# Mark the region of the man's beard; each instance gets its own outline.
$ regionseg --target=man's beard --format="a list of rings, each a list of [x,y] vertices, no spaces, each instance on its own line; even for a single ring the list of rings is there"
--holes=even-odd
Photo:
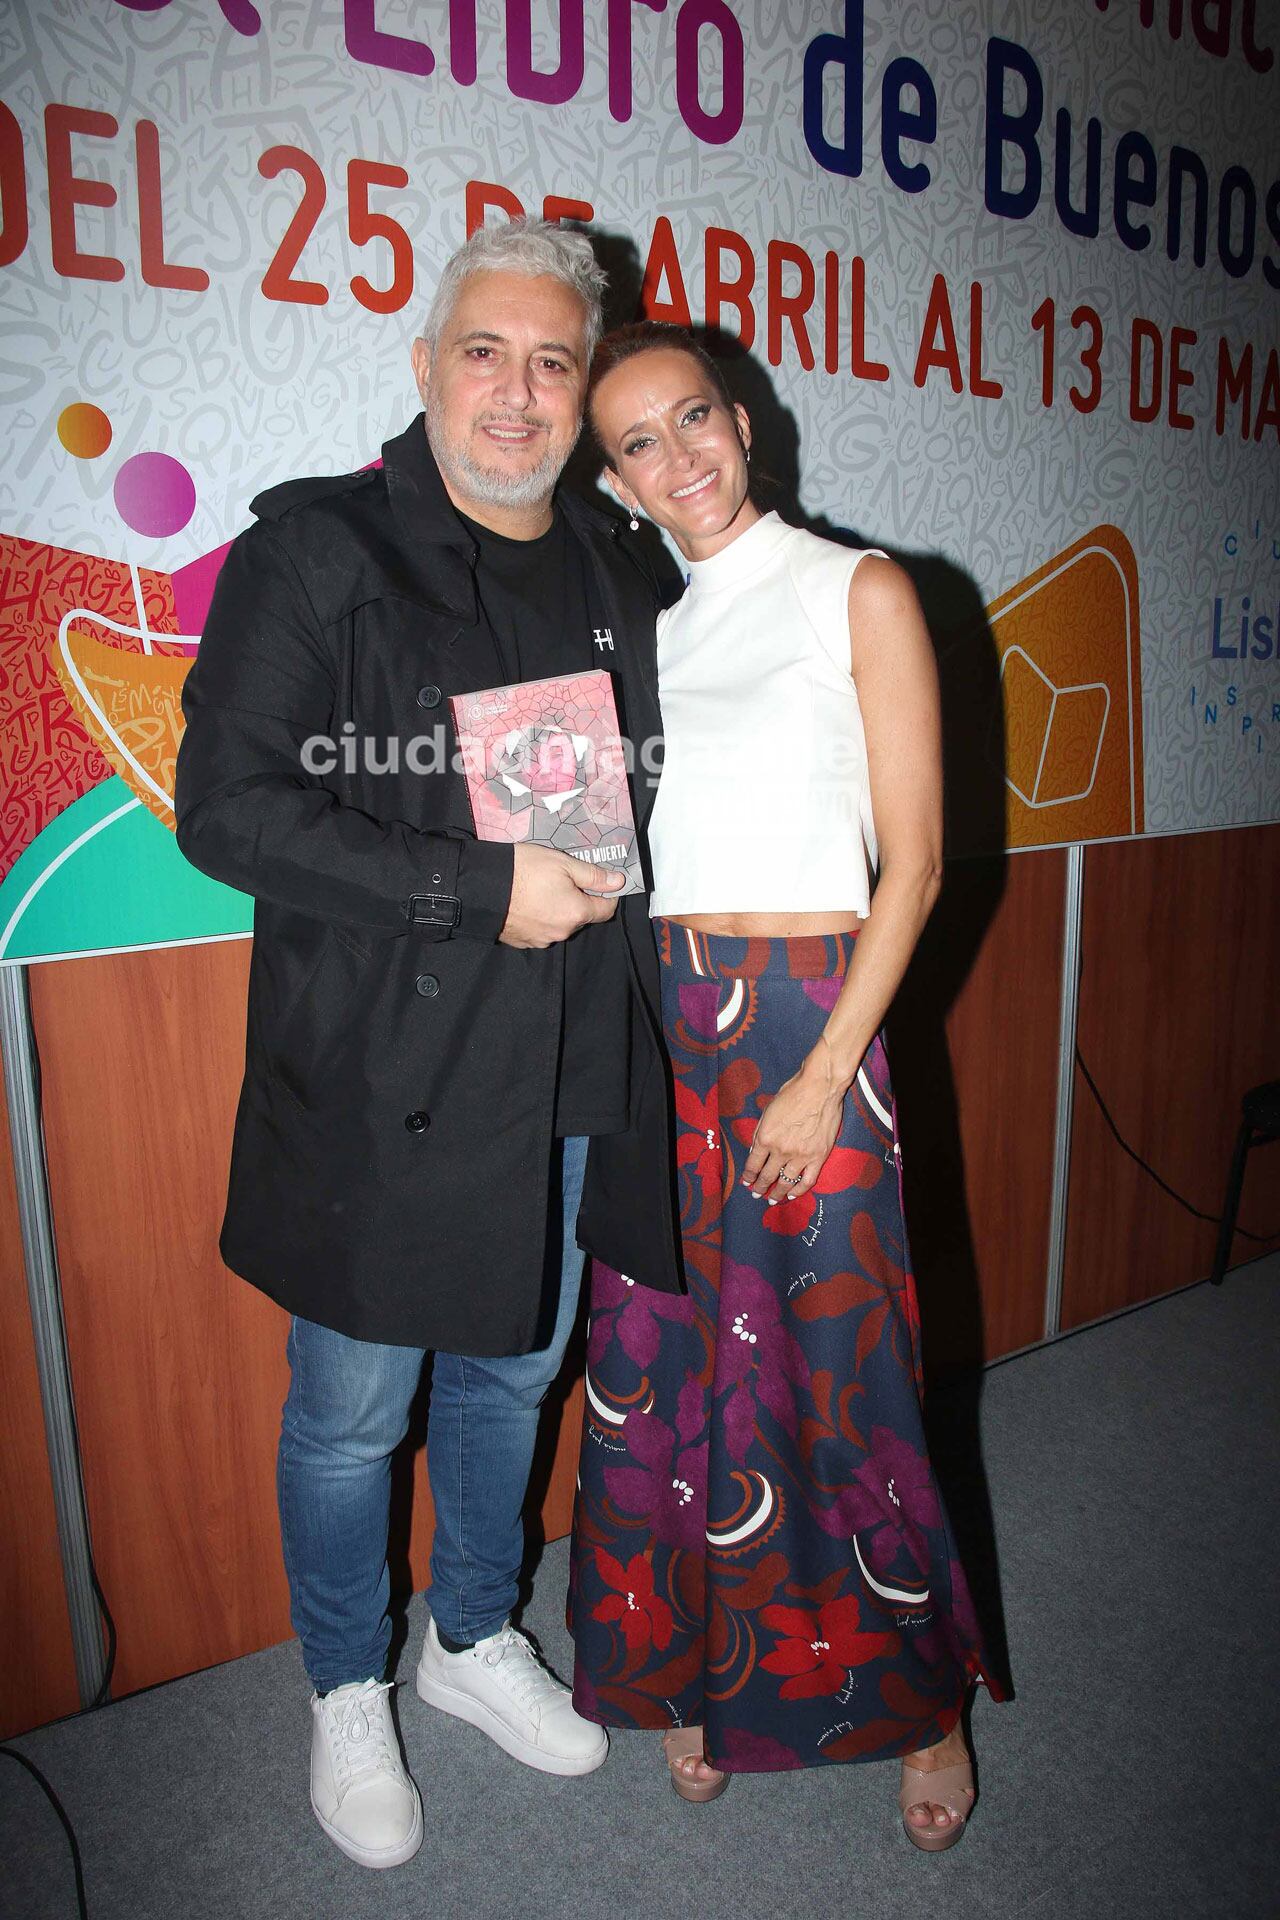
[[[538,505],[549,498],[572,448],[567,448],[561,458],[550,445],[533,467],[517,475],[497,465],[484,467],[472,456],[469,441],[455,440],[450,434],[441,404],[431,388],[427,388],[426,427],[429,443],[442,472],[465,497],[487,506],[523,508]],[[509,424],[525,424],[515,418]]]

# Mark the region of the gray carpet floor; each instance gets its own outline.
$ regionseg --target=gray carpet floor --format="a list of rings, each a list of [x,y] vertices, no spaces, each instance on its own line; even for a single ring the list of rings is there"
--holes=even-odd
[[[969,1830],[955,1851],[928,1857],[909,1846],[896,1814],[896,1767],[856,1765],[774,1777],[740,1776],[713,1806],[691,1807],[673,1796],[651,1735],[616,1736],[607,1766],[582,1782],[536,1775],[416,1699],[411,1680],[424,1617],[421,1598],[412,1601],[397,1698],[408,1756],[424,1795],[428,1840],[410,1865],[381,1875],[352,1866],[323,1839],[307,1805],[308,1689],[292,1642],[23,1737],[17,1744],[53,1781],[82,1844],[91,1920],[346,1920],[409,1915],[443,1920],[630,1920],[634,1916],[983,1920],[1274,1920],[1280,1913],[1274,1796],[1280,1566],[1275,1519],[1280,1430],[1280,1258],[1236,1270],[1222,1290],[1199,1286],[988,1371],[976,1407],[1015,1698],[997,1706],[980,1690],[971,1721],[981,1789]],[[0,1759],[0,1911],[10,1920],[75,1914],[66,1839],[38,1788],[14,1762]],[[526,1619],[562,1673],[570,1662],[562,1612],[568,1550],[562,1541],[545,1552]]]

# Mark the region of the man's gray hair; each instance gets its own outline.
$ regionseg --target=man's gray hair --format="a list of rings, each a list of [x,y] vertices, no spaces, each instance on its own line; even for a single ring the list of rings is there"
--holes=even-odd
[[[520,216],[503,225],[482,226],[450,258],[442,272],[421,335],[433,353],[466,278],[476,271],[502,271],[552,277],[572,289],[586,308],[585,355],[590,360],[603,328],[602,301],[608,280],[585,234],[547,221]]]

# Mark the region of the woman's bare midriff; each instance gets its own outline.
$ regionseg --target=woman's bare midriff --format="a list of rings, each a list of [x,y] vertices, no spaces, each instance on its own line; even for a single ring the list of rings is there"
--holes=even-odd
[[[740,938],[783,938],[833,934],[858,930],[864,923],[864,919],[851,912],[804,912],[779,914],[750,912],[728,914],[668,915],[674,923],[709,934]]]

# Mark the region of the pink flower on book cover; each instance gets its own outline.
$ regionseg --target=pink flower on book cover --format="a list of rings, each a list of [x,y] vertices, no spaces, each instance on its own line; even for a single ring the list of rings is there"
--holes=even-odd
[[[583,791],[590,778],[591,741],[587,736],[570,732],[563,726],[536,724],[511,730],[497,743],[492,774],[514,798],[531,794],[553,812]]]

